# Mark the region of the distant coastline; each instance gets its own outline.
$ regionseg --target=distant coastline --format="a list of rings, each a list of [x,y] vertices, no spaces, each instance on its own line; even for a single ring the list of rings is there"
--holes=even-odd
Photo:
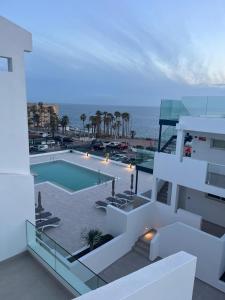
[[[158,138],[158,133],[159,107],[127,106],[110,105],[74,104],[62,104],[58,103],[60,116],[64,115],[68,115],[70,121],[70,125],[74,127],[82,128],[82,123],[80,120],[80,115],[84,112],[87,116],[87,118],[92,115],[98,110],[103,111],[107,111],[113,113],[118,110],[121,112],[127,112],[130,114],[131,124],[131,128],[136,131],[136,137],[153,138]]]

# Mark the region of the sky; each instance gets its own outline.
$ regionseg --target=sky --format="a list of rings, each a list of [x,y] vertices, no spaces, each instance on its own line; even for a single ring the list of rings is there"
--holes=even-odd
[[[0,0],[0,14],[30,31],[33,36],[33,52],[25,55],[28,100],[45,102],[132,105],[150,106],[159,105],[161,98],[178,99],[183,96],[200,95],[225,95],[225,0],[126,0],[66,0],[62,1],[52,0]]]

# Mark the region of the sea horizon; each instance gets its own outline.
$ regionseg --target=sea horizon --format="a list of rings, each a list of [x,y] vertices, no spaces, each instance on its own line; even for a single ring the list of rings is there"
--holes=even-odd
[[[133,129],[136,133],[136,137],[151,138],[158,138],[158,132],[159,110],[160,108],[156,106],[133,106],[121,105],[85,104],[73,104],[57,103],[59,106],[59,112],[60,116],[68,115],[70,121],[70,125],[74,127],[82,128],[83,125],[80,119],[81,114],[85,113],[87,117],[87,123],[90,116],[95,114],[96,110],[111,112],[109,113],[114,113],[115,111],[119,111],[122,113],[127,111],[130,115],[130,126],[132,131]]]

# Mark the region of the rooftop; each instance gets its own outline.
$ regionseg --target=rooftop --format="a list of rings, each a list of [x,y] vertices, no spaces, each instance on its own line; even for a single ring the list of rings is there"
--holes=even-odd
[[[23,300],[48,300],[52,299],[57,300],[67,300],[72,299],[75,297],[62,285],[34,258],[27,252],[23,253],[3,262],[0,263],[0,299],[9,300],[16,300],[20,299]]]

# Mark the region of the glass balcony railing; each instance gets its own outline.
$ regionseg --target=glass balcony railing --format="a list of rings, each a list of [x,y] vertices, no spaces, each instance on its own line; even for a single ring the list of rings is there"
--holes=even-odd
[[[225,117],[225,97],[215,97],[211,96],[207,97],[202,97],[199,96],[195,97],[184,97],[180,100],[172,100],[166,99],[161,101],[160,112],[160,119],[165,120],[178,121],[180,116],[206,116]]]
[[[30,249],[50,267],[74,290],[75,294],[82,295],[90,291],[100,287],[106,284],[106,283],[100,276],[96,274],[85,265],[78,260],[72,263],[68,262],[68,258],[72,256],[71,254],[58,244],[46,234],[36,229],[34,225],[28,221],[26,221],[27,241],[27,245],[29,249]]]
[[[206,182],[207,184],[222,188],[225,188],[225,165],[222,165],[209,163],[208,165],[207,172]]]

